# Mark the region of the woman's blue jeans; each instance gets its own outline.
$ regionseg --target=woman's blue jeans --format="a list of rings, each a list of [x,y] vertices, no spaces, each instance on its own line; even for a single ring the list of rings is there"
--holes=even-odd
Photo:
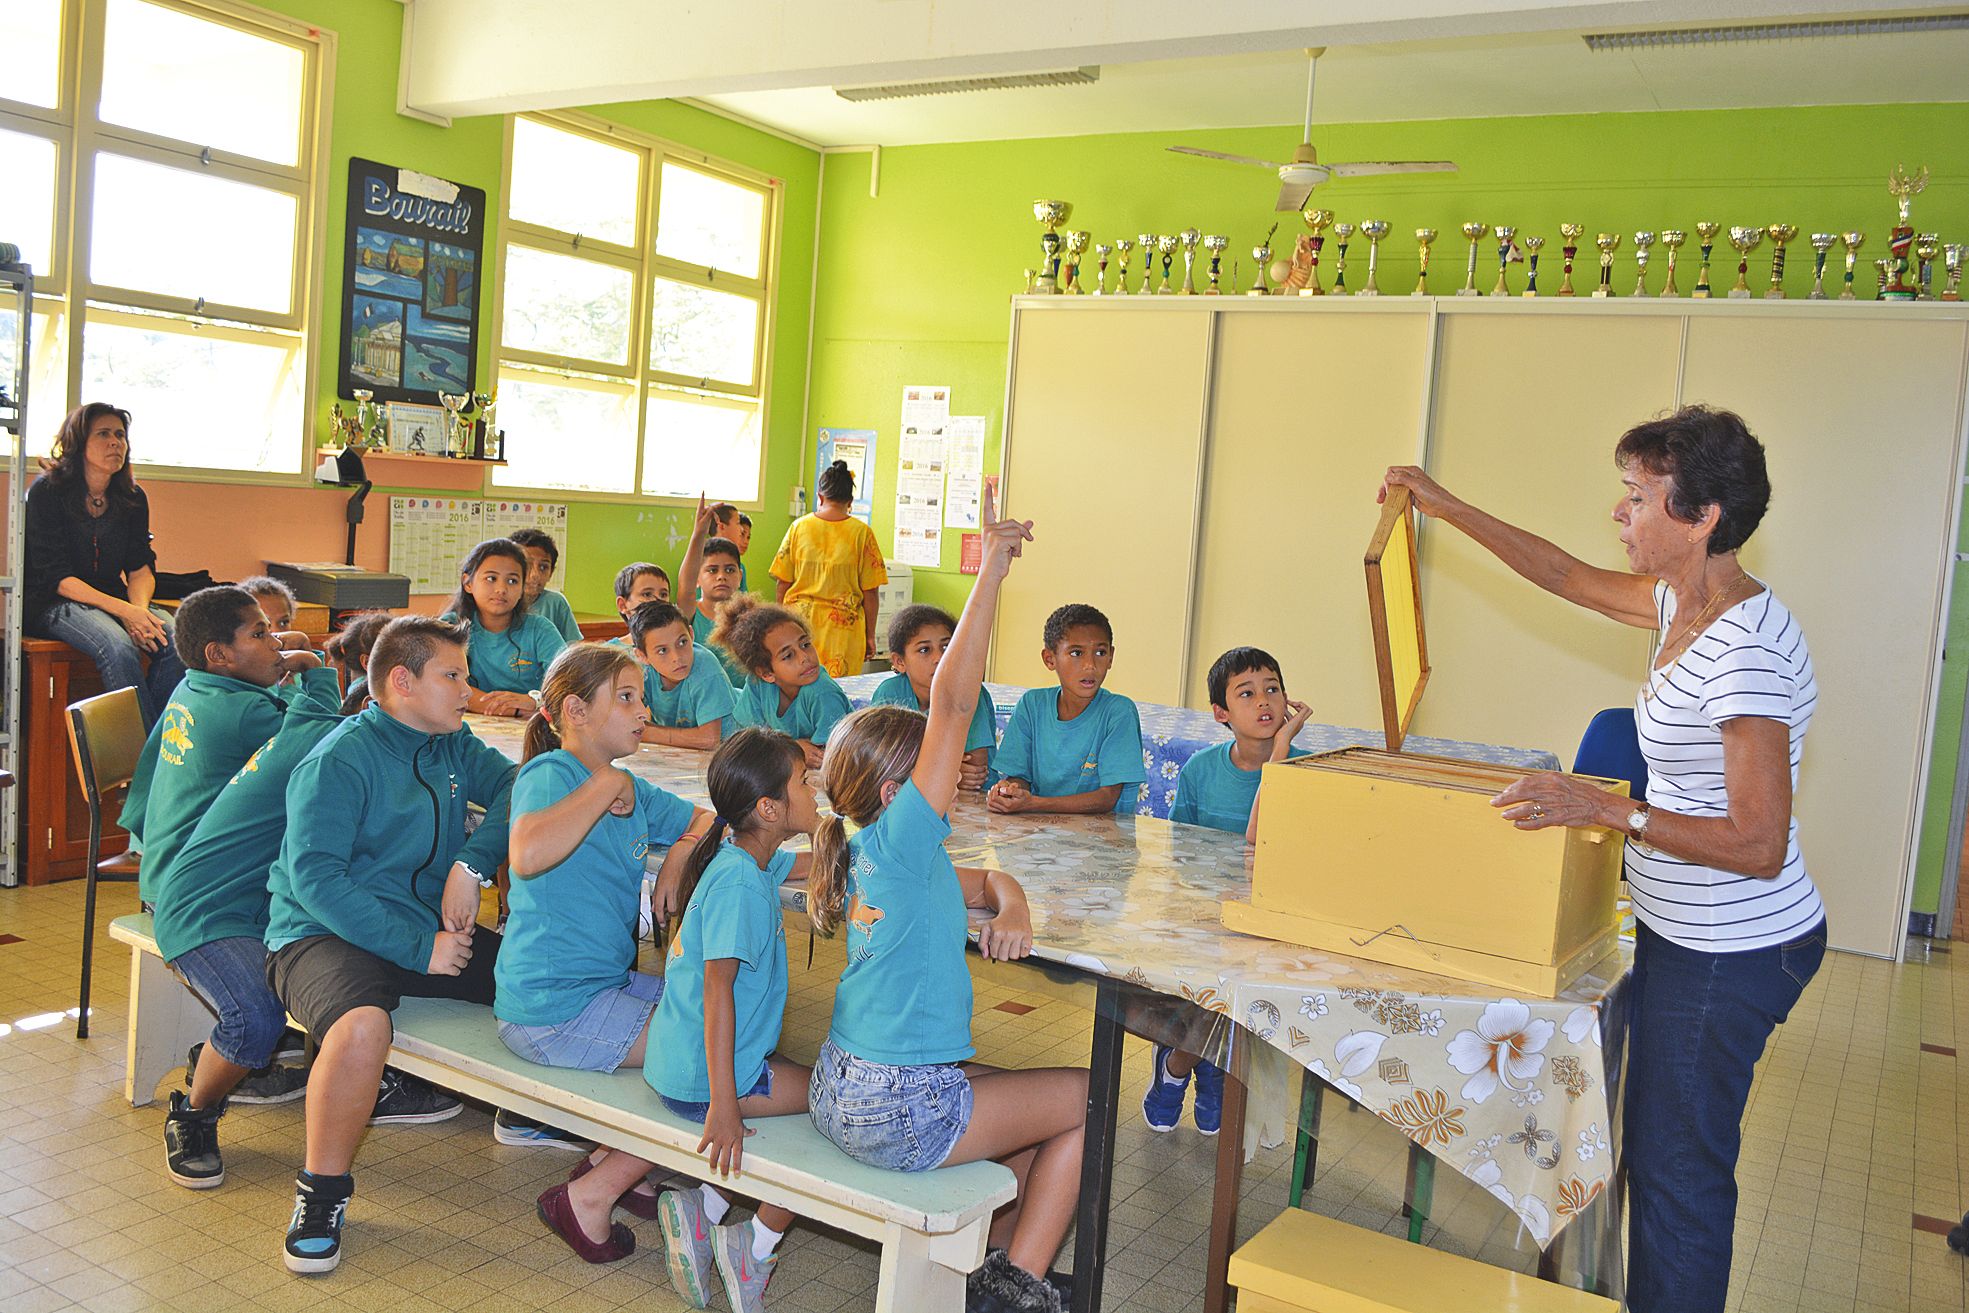
[[[186,672],[173,644],[173,621],[169,612],[154,606],[148,609],[164,628],[167,642],[158,652],[142,653],[121,623],[107,612],[86,604],[59,599],[39,614],[31,617],[25,629],[31,636],[61,640],[87,654],[98,668],[105,692],[135,687],[146,727],[155,724],[173,690]]]

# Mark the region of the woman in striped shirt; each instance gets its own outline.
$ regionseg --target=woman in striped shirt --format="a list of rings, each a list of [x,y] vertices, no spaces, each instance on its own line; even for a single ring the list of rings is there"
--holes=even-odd
[[[1494,801],[1517,828],[1601,827],[1627,833],[1626,867],[1637,923],[1625,1120],[1630,1216],[1628,1300],[1635,1313],[1721,1313],[1727,1293],[1737,1195],[1735,1176],[1742,1121],[1756,1061],[1820,965],[1826,946],[1825,911],[1800,854],[1791,802],[1817,692],[1808,649],[1796,620],[1766,586],[1746,573],[1736,553],[1764,516],[1770,493],[1763,448],[1735,414],[1692,405],[1628,431],[1615,448],[1624,490],[1613,511],[1632,573],[1599,569],[1454,497],[1417,468],[1390,469],[1386,485],[1408,487],[1419,510],[1456,527],[1539,587],[1609,618],[1656,632],[1653,660],[1636,702],[1637,727],[1649,772],[1649,801],[1638,805],[1561,774],[1528,775]]]

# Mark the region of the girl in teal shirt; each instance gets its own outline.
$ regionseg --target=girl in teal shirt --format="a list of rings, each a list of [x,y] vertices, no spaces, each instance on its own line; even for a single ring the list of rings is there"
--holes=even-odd
[[[468,665],[472,694],[467,710],[489,715],[525,717],[536,710],[530,692],[541,688],[547,666],[567,643],[552,623],[529,611],[523,590],[528,564],[522,547],[508,539],[500,538],[480,542],[461,565],[460,583],[443,618],[468,624]]]
[[[1073,1218],[1082,1155],[1087,1073],[1067,1068],[1000,1071],[971,1062],[972,988],[964,956],[969,908],[991,912],[979,933],[980,950],[1000,960],[1028,954],[1033,936],[1025,896],[1016,881],[1001,872],[955,869],[943,847],[980,684],[996,598],[1012,559],[1031,536],[1029,524],[995,520],[987,493],[985,545],[979,577],[931,685],[928,717],[901,707],[867,707],[838,726],[826,758],[822,781],[834,812],[816,831],[809,903],[815,925],[824,932],[845,921],[847,962],[837,990],[830,1031],[816,1062],[809,1097],[816,1128],[857,1161],[903,1171],[987,1159],[1010,1165],[1021,1181],[1020,1198],[993,1218],[986,1261],[970,1278],[971,1301],[1032,1313],[1056,1313],[1061,1296],[1045,1276]]]
[[[797,740],[810,768],[820,768],[824,747],[836,725],[853,710],[850,702],[836,681],[823,669],[806,622],[789,608],[761,603],[752,595],[742,594],[725,604],[710,641],[732,652],[752,676],[737,694],[736,716],[739,724],[777,730]]]
[[[644,721],[641,671],[626,651],[604,644],[584,643],[565,649],[545,672],[542,706],[527,728],[523,765],[513,788],[510,913],[495,970],[495,1011],[500,1039],[520,1057],[545,1065],[607,1072],[644,1058],[650,1018],[663,989],[662,978],[635,971],[638,904],[649,852],[668,847],[659,879],[681,880],[685,861],[712,821],[709,813],[614,766],[615,759],[636,754]],[[610,1217],[617,1204],[646,1217],[655,1216],[655,1196],[635,1180],[606,1184],[587,1164],[538,1198],[541,1218],[588,1261],[608,1261],[633,1251],[633,1236]]]

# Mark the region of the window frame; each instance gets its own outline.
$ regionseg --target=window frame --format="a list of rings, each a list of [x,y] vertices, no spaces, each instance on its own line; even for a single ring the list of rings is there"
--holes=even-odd
[[[109,0],[62,0],[59,103],[52,109],[0,98],[0,128],[54,139],[57,151],[54,239],[47,275],[37,274],[36,309],[61,316],[66,365],[64,412],[81,398],[85,360],[83,339],[92,311],[109,316],[146,316],[223,336],[247,335],[258,341],[287,339],[302,359],[302,421],[293,437],[293,469],[274,471],[145,462],[140,438],[132,467],[142,479],[311,487],[320,363],[318,322],[325,276],[329,145],[338,36],[332,31],[237,0],[144,0],[151,4],[295,48],[303,54],[296,164],[284,165],[104,121],[95,113],[103,78]],[[89,276],[97,158],[103,153],[283,192],[295,199],[294,249],[288,311],[280,313],[97,283]]]
[[[660,388],[705,393],[713,401],[746,401],[756,406],[762,434],[754,497],[725,499],[752,511],[764,507],[770,426],[773,356],[785,196],[784,182],[775,176],[591,114],[566,110],[506,116],[502,166],[502,199],[495,263],[498,275],[487,307],[493,332],[491,369],[495,382],[506,367],[550,381],[588,376],[632,386],[636,421],[631,492],[588,491],[496,482],[488,470],[487,491],[528,498],[638,505],[689,505],[689,498],[643,492],[649,402]],[[633,272],[630,343],[626,364],[506,347],[503,338],[508,251],[514,246],[593,261]],[[642,154],[633,246],[567,233],[510,216],[515,128],[521,118]],[[656,255],[655,241],[663,168],[666,160],[759,193],[763,201],[758,278],[751,278]],[[717,291],[737,293],[757,302],[752,378],[744,384],[657,369],[649,364],[652,315],[658,278]]]

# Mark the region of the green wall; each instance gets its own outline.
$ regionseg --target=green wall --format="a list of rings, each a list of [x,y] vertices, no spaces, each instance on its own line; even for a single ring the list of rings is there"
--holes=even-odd
[[[1260,170],[1168,154],[1165,145],[1183,144],[1284,159],[1300,134],[1288,128],[1069,137],[884,149],[877,196],[869,196],[870,157],[861,153],[826,156],[810,425],[875,428],[880,435],[873,521],[879,540],[890,543],[900,388],[906,383],[951,384],[955,412],[988,415],[987,472],[998,469],[1011,295],[1040,254],[1029,202],[1042,196],[1074,202],[1069,228],[1088,228],[1096,241],[1194,227],[1231,236],[1242,288],[1252,279],[1249,249],[1280,219],[1275,251],[1287,252],[1302,225],[1296,215],[1273,215],[1276,179]],[[1461,285],[1466,245],[1457,229],[1464,220],[1517,224],[1521,234],[1548,236],[1540,287],[1555,288],[1558,223],[1575,219],[1588,227],[1585,284],[1593,282],[1592,232],[1623,231],[1614,287],[1624,295],[1635,283],[1630,240],[1635,229],[1693,228],[1697,220],[1740,223],[1796,222],[1803,233],[1856,228],[1869,234],[1863,257],[1881,255],[1896,212],[1884,182],[1894,163],[1933,164],[1938,176],[1914,203],[1918,230],[1969,233],[1969,178],[1949,144],[1969,137],[1969,106],[1955,104],[1515,118],[1320,126],[1315,134],[1325,159],[1455,159],[1459,174],[1329,182],[1316,195],[1345,221],[1386,218],[1395,228],[1383,246],[1379,279],[1384,291],[1406,291],[1416,279],[1415,227],[1438,228],[1430,285],[1444,294]],[[1915,908],[1935,908],[1969,647],[1969,599],[1957,597]],[[957,609],[968,591],[952,533],[940,572],[917,569],[915,597]],[[1812,250],[1802,239],[1790,249],[1787,287],[1795,297],[1809,290]],[[1539,375],[1566,367],[1561,359],[1523,361],[1525,405],[1537,405]],[[1365,243],[1357,235],[1349,261],[1352,286],[1364,275]],[[1720,249],[1713,280],[1733,281],[1733,256]],[[1479,266],[1481,288],[1495,281],[1495,243]],[[1126,388],[1129,379],[1087,376],[1087,389]],[[1769,242],[1752,256],[1752,272],[1768,280]],[[1680,286],[1693,283],[1692,248],[1684,248]],[[1663,253],[1656,248],[1651,281],[1659,288]]]

